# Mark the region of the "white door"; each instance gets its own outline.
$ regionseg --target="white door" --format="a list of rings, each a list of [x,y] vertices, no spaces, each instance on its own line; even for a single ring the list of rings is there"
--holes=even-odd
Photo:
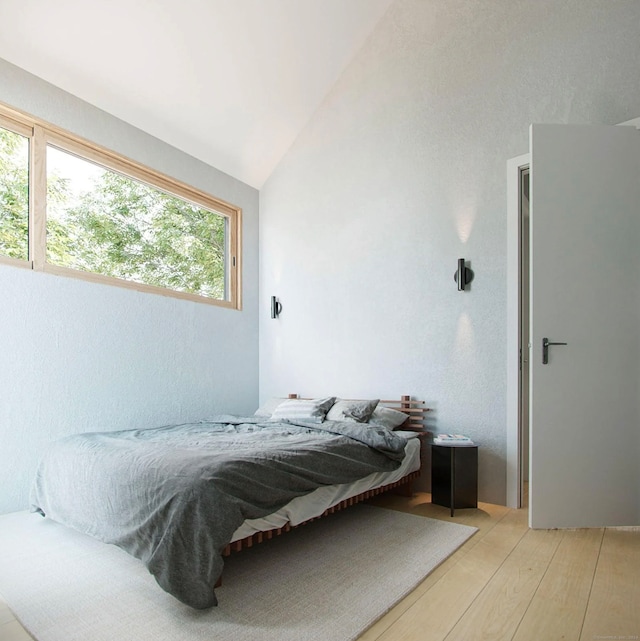
[[[592,527],[640,524],[640,134],[635,128],[580,125],[532,125],[531,130],[531,163],[530,186],[531,258],[530,439],[530,526],[535,528]],[[549,345],[547,363],[543,364],[543,339],[567,345]]]

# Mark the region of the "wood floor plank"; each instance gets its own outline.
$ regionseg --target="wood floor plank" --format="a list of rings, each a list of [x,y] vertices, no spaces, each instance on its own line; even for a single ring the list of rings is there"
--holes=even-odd
[[[420,492],[413,495],[410,499],[390,493],[380,495],[370,500],[370,504],[391,509],[395,509],[403,512],[470,525],[482,529],[485,525],[490,527],[512,510],[504,506],[478,502],[478,509],[460,509],[456,511],[454,517],[450,517],[450,509],[431,503],[431,494]]]
[[[579,639],[586,611],[603,535],[604,529],[563,530],[563,538],[518,628],[512,641],[538,641],[542,639],[561,639],[565,641],[575,641]]]
[[[14,620],[0,625],[0,639],[3,641],[33,641],[32,637],[24,629],[15,618]]]
[[[11,621],[15,618],[12,612],[2,597],[0,595],[0,625],[7,623]]]
[[[379,637],[379,641],[442,641],[481,591],[527,531],[526,512],[511,511],[443,575],[396,621]]]
[[[446,637],[446,641],[483,641],[489,639],[493,641],[511,641],[561,541],[563,534],[557,530],[529,530],[514,549],[451,631]]]
[[[581,641],[592,641],[599,638],[640,639],[640,528],[606,528],[595,573],[581,637]]]
[[[388,494],[377,497],[370,501],[372,505],[400,511],[421,516],[462,524],[478,528],[479,532],[471,540],[475,542],[490,530],[503,518],[513,510],[508,507],[478,502],[478,509],[460,509],[456,511],[454,517],[450,517],[450,509],[431,503],[431,495],[427,493],[418,493],[408,500],[404,497]]]
[[[451,518],[449,509],[431,504],[429,494],[416,495],[409,501],[405,499],[396,501],[392,496],[382,501],[375,501],[378,506],[423,516],[456,522],[478,528],[478,532],[463,545],[458,551],[439,566],[413,591],[363,634],[359,637],[358,641],[375,641],[445,574],[457,563],[503,518],[510,512],[509,508],[487,504],[479,503],[478,509],[470,509],[457,512],[454,519]]]

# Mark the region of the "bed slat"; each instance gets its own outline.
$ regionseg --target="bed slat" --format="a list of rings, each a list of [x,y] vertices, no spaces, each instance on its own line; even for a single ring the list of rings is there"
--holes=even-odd
[[[234,542],[226,546],[223,551],[223,556],[229,556],[235,552],[239,552],[254,545],[273,538],[291,530],[305,525],[325,516],[329,515],[388,491],[400,488],[404,489],[407,486],[411,486],[412,482],[420,476],[420,471],[416,471],[409,474],[398,481],[391,484],[374,489],[344,500],[337,504],[327,509],[322,515],[312,518],[297,525],[292,525],[288,523],[281,528],[277,528],[263,532],[259,532]],[[407,489],[410,495],[410,487]]]

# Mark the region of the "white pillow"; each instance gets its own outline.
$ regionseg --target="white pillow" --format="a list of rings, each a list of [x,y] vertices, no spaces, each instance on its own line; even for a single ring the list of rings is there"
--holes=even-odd
[[[275,422],[283,420],[302,420],[310,422],[321,423],[323,422],[327,413],[335,401],[335,397],[329,397],[321,399],[288,399],[280,403],[273,412],[270,420]]]
[[[346,400],[338,399],[327,414],[326,419],[334,421],[349,421],[361,423],[367,423],[379,402],[379,399],[371,400]]]
[[[268,399],[255,411],[254,416],[263,417],[271,417],[271,416],[278,405],[287,399],[283,398],[274,397]]]
[[[369,420],[370,425],[385,427],[390,430],[393,430],[400,426],[408,420],[409,416],[403,412],[382,406],[377,406],[374,411]]]

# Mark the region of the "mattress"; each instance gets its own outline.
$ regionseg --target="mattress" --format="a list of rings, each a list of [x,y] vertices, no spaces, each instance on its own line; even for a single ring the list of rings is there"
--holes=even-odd
[[[397,481],[409,474],[420,469],[420,440],[417,433],[411,432],[396,431],[395,433],[408,439],[405,448],[405,456],[399,468],[390,472],[377,472],[351,483],[323,486],[303,496],[296,497],[278,511],[265,517],[245,520],[232,536],[231,542],[237,541],[261,532],[281,528],[288,523],[294,526],[321,515],[328,509],[344,500],[357,495]]]

